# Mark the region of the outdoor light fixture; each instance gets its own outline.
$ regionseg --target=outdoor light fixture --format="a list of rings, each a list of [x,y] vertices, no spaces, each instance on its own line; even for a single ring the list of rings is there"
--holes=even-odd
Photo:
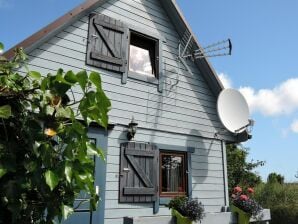
[[[138,123],[136,123],[134,118],[132,115],[132,119],[131,121],[128,125],[128,129],[127,138],[129,141],[133,140],[136,133]]]

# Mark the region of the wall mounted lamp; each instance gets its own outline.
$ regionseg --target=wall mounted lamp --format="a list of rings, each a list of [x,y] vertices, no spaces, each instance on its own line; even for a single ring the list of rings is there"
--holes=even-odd
[[[136,123],[134,118],[132,115],[132,119],[131,121],[128,125],[128,129],[127,138],[129,141],[134,140],[134,136],[135,136],[138,124],[139,123]]]

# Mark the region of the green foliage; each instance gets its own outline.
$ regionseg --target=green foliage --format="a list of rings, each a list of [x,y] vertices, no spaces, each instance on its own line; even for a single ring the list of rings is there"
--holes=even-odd
[[[4,106],[0,106],[0,118],[8,119],[11,115],[11,106],[9,105],[2,105]]]
[[[227,145],[227,161],[228,179],[229,189],[230,193],[235,186],[240,185],[247,187],[253,187],[260,183],[261,183],[261,177],[252,171],[256,168],[260,166],[263,166],[265,162],[263,161],[255,161],[247,162],[248,151],[247,149],[243,149],[237,146],[238,145],[229,144],[231,145]]]
[[[188,218],[189,220],[194,221],[200,221],[204,216],[204,210],[203,206],[201,202],[199,203],[197,199],[190,199],[184,196],[180,196],[182,197],[176,197],[171,200],[167,206],[169,209],[173,209],[177,211],[183,216]]]
[[[268,175],[267,182],[274,183],[284,184],[284,176],[281,175],[276,173],[271,173]]]
[[[100,75],[94,72],[89,75],[85,70],[75,74],[71,71],[65,72],[60,68],[56,74],[48,74],[44,77],[37,71],[31,71],[27,70],[26,74],[21,74],[15,71],[22,66],[26,67],[25,62],[26,56],[21,49],[17,49],[15,57],[10,61],[2,57],[0,61],[0,212],[0,223],[53,223],[55,219],[60,221],[72,213],[74,200],[81,191],[85,191],[90,197],[90,207],[95,210],[99,197],[96,193],[94,185],[94,163],[93,156],[104,158],[103,151],[88,139],[87,133],[90,122],[96,122],[103,127],[107,127],[108,121],[108,112],[111,105],[109,100],[102,89]],[[74,98],[74,89],[82,93],[79,99]]]
[[[0,54],[3,52],[4,48],[4,46],[2,42],[0,42]]]
[[[176,197],[170,200],[169,204],[166,206],[170,209],[174,209],[178,211],[179,211],[183,204],[186,203],[187,199],[187,197],[183,196],[179,196],[181,197]]]
[[[271,212],[271,219],[270,223],[275,224],[285,223],[286,224],[296,224],[298,219],[298,184],[281,184],[277,182],[270,182],[258,185],[255,189],[255,197],[260,203],[264,208],[269,208]]]

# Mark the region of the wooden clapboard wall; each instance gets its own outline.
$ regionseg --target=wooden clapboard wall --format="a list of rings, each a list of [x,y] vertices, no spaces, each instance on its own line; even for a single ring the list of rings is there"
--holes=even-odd
[[[179,146],[195,147],[195,152],[191,155],[192,179],[192,196],[195,197],[204,204],[205,210],[208,212],[220,212],[221,208],[224,204],[224,186],[223,175],[222,152],[221,142],[217,140],[209,140],[192,136],[182,135],[178,135],[156,131],[152,131],[141,129],[137,129],[136,140],[143,142],[156,142],[160,144],[169,144]],[[153,207],[152,203],[119,203],[119,172],[121,163],[120,161],[121,149],[119,143],[128,141],[123,133],[123,127],[117,126],[109,134],[107,165],[106,201],[105,206],[106,206],[105,217],[106,223],[113,224],[119,224],[123,221],[122,217],[127,216],[133,217],[136,216],[142,216],[146,217],[150,216],[165,216],[170,215],[170,210],[164,206],[160,206],[158,214],[153,215]]]
[[[79,19],[61,32],[53,36],[36,49],[29,53],[29,65],[31,70],[37,70],[43,73],[54,72],[61,67],[65,70],[78,71],[82,69],[99,71],[102,75],[103,87],[106,93],[112,102],[112,109],[110,113],[110,122],[128,125],[133,114],[139,125],[135,140],[140,141],[195,147],[195,151],[192,156],[192,177],[193,197],[198,197],[203,203],[207,212],[219,212],[224,203],[224,188],[222,150],[220,141],[206,138],[214,138],[214,133],[223,129],[216,112],[216,98],[197,68],[192,62],[188,63],[192,71],[192,75],[181,65],[177,61],[178,51],[177,47],[180,39],[166,12],[162,7],[159,0],[110,0],[93,12],[99,13],[148,30],[164,37],[167,41],[163,45],[163,55],[165,79],[162,93],[158,93],[156,85],[128,78],[127,83],[122,85],[120,73],[96,68],[91,65],[86,65],[86,48],[88,40],[88,30],[89,14]],[[109,135],[108,143],[105,223],[122,223],[122,216],[153,216],[152,203],[119,203],[118,191],[119,187],[120,144],[127,141],[124,126],[117,126]],[[170,215],[169,209],[162,207],[157,215]],[[80,92],[75,91],[76,97],[80,97]]]

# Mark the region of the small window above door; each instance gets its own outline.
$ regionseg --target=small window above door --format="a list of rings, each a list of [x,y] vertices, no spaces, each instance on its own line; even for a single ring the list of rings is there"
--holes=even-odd
[[[155,77],[157,80],[158,78],[159,63],[158,59],[159,47],[158,40],[139,33],[132,31],[130,33],[129,56],[129,71],[151,77]]]

